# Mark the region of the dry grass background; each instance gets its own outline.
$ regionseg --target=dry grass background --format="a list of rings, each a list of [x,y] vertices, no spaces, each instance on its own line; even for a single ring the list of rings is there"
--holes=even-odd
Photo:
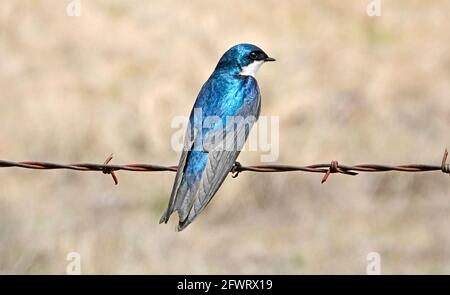
[[[101,162],[113,151],[116,163],[138,162],[176,164],[179,155],[170,148],[171,121],[174,116],[188,114],[199,89],[224,51],[236,43],[247,42],[259,45],[279,61],[263,67],[257,75],[263,96],[262,114],[280,116],[280,162],[300,164],[338,160],[343,163],[379,162],[389,164],[417,162],[438,164],[444,147],[450,146],[450,5],[448,1],[382,1],[382,17],[370,18],[365,14],[367,1],[82,1],[82,17],[68,17],[65,12],[68,1],[10,1],[0,4],[0,158],[14,160],[42,160],[62,162]],[[3,168],[0,172],[0,272],[26,274],[65,273],[67,252],[76,251],[82,255],[82,272],[86,274],[148,274],[258,273],[263,274],[308,273],[365,273],[367,252],[375,251],[381,254],[383,273],[450,273],[450,177],[443,174],[364,174],[356,177],[333,175],[325,185],[320,184],[320,174],[243,174],[237,179],[228,179],[206,211],[184,233],[175,232],[175,217],[168,226],[157,225],[170,193],[174,173],[119,173],[120,185],[115,187],[109,177],[93,173],[27,171]],[[259,162],[258,152],[245,152],[239,161],[249,164]]]

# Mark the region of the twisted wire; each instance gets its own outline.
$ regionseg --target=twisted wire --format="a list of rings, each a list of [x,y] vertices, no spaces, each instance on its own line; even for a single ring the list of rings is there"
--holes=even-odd
[[[241,173],[246,171],[251,172],[265,173],[288,172],[300,172],[323,173],[322,184],[326,181],[330,175],[336,173],[350,175],[354,176],[362,172],[386,172],[390,171],[405,172],[419,172],[440,171],[450,175],[450,164],[447,163],[448,152],[446,148],[440,165],[416,164],[391,165],[371,164],[343,165],[334,160],[331,163],[315,164],[303,166],[280,164],[265,164],[246,166],[236,162],[230,171],[232,177],[236,177]],[[64,164],[47,162],[29,161],[16,162],[12,161],[0,160],[0,168],[14,167],[27,169],[48,170],[62,169],[80,171],[100,171],[106,174],[110,174],[117,185],[118,179],[114,171],[153,172],[166,171],[173,172],[177,172],[177,166],[168,166],[152,164],[125,164],[123,165],[109,164],[113,157],[110,155],[103,164],[84,163],[72,164]]]

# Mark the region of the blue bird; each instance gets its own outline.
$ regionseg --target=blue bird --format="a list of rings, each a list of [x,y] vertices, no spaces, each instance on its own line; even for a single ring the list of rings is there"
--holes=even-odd
[[[264,51],[252,44],[239,44],[226,51],[219,61],[214,71],[202,87],[199,93],[189,118],[189,123],[179,164],[172,191],[167,209],[161,218],[160,223],[167,223],[172,213],[177,210],[179,218],[178,231],[183,230],[204,210],[219,188],[232,168],[247,138],[253,124],[259,117],[261,100],[259,88],[254,75],[263,63],[276,60],[267,55]]]

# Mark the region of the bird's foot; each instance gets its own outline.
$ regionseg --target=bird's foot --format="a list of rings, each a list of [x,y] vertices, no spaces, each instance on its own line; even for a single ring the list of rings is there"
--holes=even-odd
[[[242,165],[238,162],[236,161],[232,167],[230,171],[232,173],[232,177],[235,178],[238,176],[241,171],[242,173],[241,167],[242,169]]]

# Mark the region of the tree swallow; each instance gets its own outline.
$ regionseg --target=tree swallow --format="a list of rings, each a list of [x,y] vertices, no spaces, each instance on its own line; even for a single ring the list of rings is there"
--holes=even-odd
[[[232,168],[247,138],[253,123],[258,119],[260,111],[260,91],[254,75],[264,62],[276,61],[267,55],[264,51],[252,44],[239,44],[226,51],[219,61],[214,71],[200,90],[190,116],[184,144],[167,210],[160,219],[160,223],[167,223],[172,213],[177,210],[179,218],[178,231],[183,230],[204,210],[219,188]]]

